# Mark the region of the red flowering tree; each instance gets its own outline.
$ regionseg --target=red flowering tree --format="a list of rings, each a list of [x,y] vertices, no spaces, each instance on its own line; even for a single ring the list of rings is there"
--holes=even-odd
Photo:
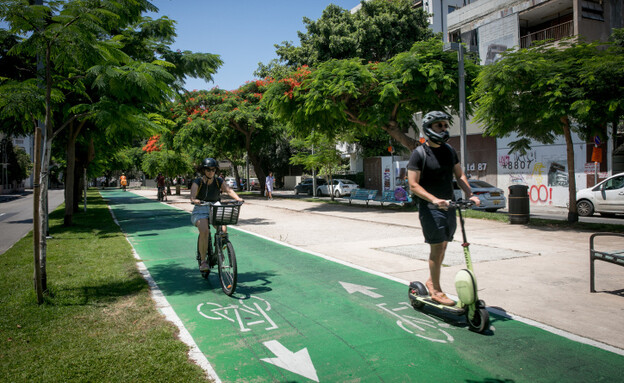
[[[273,83],[272,79],[252,81],[231,92],[217,88],[207,91],[203,90],[190,92],[175,103],[172,109],[172,118],[177,124],[176,133],[173,141],[176,148],[184,148],[191,156],[197,160],[209,155],[219,158],[240,158],[246,153],[260,181],[262,190],[268,168],[263,151],[271,143],[275,141],[276,129],[274,122],[261,101],[267,86]]]
[[[160,151],[162,148],[164,144],[163,143],[159,144],[159,141],[161,136],[159,135],[155,135],[151,137],[150,138],[146,144],[142,149],[145,152],[149,153],[155,151]]]
[[[410,51],[398,54],[386,62],[362,63],[360,59],[330,60],[320,64],[316,69],[300,68],[288,79],[273,83],[265,94],[264,101],[276,116],[289,124],[297,136],[306,137],[313,131],[323,133],[331,137],[344,137],[357,133],[361,136],[383,131],[410,151],[419,145],[417,140],[407,135],[408,130],[412,123],[412,115],[417,112],[427,112],[431,110],[448,110],[455,111],[459,109],[458,74],[457,52],[443,52],[442,41],[432,40],[415,43]],[[466,79],[466,92],[469,96],[479,67],[467,59],[465,63]]]

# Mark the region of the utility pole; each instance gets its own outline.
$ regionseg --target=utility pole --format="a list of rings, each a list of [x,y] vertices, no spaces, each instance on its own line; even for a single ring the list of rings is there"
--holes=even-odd
[[[443,51],[458,51],[459,100],[460,133],[461,164],[464,168],[464,172],[467,173],[466,150],[466,112],[465,81],[464,58],[464,54],[465,48],[463,44],[454,42],[455,43],[445,43],[444,46]],[[469,52],[476,52],[477,48],[472,46],[468,47]]]

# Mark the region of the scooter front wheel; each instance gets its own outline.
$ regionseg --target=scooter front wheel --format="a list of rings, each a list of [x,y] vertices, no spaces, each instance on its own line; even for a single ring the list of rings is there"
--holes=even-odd
[[[469,330],[479,333],[483,333],[489,329],[489,313],[485,307],[485,303],[481,300],[476,302],[476,309],[475,307],[474,315],[472,319],[469,316],[469,310],[467,310],[466,316],[469,326]]]

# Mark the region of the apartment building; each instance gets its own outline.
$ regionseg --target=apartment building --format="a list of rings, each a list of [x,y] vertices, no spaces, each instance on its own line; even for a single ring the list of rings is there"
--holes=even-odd
[[[614,28],[622,28],[624,24],[624,0],[476,0],[448,14],[447,24],[449,41],[460,42],[478,48],[481,64],[487,65],[497,61],[505,50],[517,47],[526,48],[541,40],[559,40],[569,37],[575,37],[590,41],[606,41]],[[513,184],[528,184],[531,204],[565,206],[568,202],[568,177],[565,144],[562,138],[552,145],[545,145],[535,142],[530,152],[524,155],[509,154],[511,138],[496,139],[496,153],[495,164],[488,164],[488,169],[495,169],[497,186],[504,189]],[[603,160],[597,173],[594,169],[591,155],[593,143],[586,143],[575,135],[575,176],[578,189],[590,186],[615,172],[623,171],[624,156],[613,156],[613,139],[600,143],[604,151]],[[467,156],[470,161],[473,156],[469,145]]]

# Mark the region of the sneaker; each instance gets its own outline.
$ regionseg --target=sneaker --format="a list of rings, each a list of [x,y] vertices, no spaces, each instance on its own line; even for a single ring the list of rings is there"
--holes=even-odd
[[[204,261],[200,264],[199,269],[202,272],[209,271],[210,269],[210,267],[206,261]]]
[[[452,306],[456,305],[456,302],[451,299],[447,297],[445,293],[440,292],[435,294],[431,295],[431,298],[433,301],[446,306]]]

